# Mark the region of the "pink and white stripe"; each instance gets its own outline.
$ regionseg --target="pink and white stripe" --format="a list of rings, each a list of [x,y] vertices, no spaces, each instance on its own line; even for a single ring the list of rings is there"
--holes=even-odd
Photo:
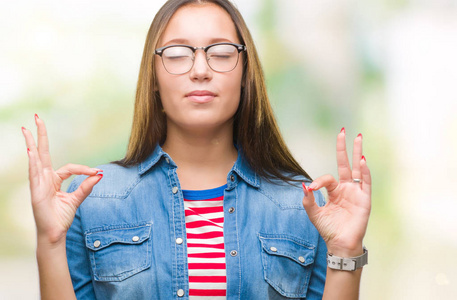
[[[226,275],[225,254],[223,232],[224,213],[223,210],[223,196],[209,199],[197,200],[192,200],[184,199],[186,228],[187,234],[187,241],[189,280],[189,298],[193,300],[202,299],[210,299],[219,300],[226,299]]]

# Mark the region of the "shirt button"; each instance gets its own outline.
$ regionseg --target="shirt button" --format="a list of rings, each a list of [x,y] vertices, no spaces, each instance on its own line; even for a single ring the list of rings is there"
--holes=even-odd
[[[301,256],[297,259],[302,263],[306,262],[305,261],[304,257]]]
[[[229,209],[229,213],[233,213],[235,210],[235,208],[234,207],[230,207]]]
[[[132,236],[132,241],[134,242],[138,242],[140,238],[138,236],[134,236],[133,238]]]
[[[93,244],[95,248],[98,248],[101,244],[102,243],[98,240],[96,240]]]
[[[170,161],[168,157],[164,159],[166,160],[166,161],[169,165]]]
[[[184,290],[183,289],[179,289],[177,292],[178,297],[183,297],[184,295]]]
[[[270,247],[270,250],[273,252],[277,252],[277,248],[275,247]]]
[[[183,243],[183,239],[181,238],[177,238],[175,242],[177,242],[175,243],[179,245]]]
[[[236,176],[232,175],[231,174],[230,179],[233,183],[235,181],[235,177]]]
[[[178,192],[178,187],[176,186],[172,188],[172,193],[175,194]]]
[[[236,250],[232,250],[230,253],[231,256],[233,257],[237,255],[237,251]]]

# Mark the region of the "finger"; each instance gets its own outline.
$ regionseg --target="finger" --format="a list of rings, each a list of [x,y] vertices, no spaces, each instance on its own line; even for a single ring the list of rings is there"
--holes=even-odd
[[[37,126],[37,130],[38,136],[37,135],[38,146],[38,150],[39,156],[44,170],[45,169],[52,169],[52,165],[49,150],[49,146],[47,132],[44,122],[39,118],[37,114],[35,114],[35,121]]]
[[[31,191],[32,191],[39,187],[40,183],[40,180],[38,171],[36,163],[36,158],[34,154],[29,150],[31,149],[27,149],[27,151],[29,159],[29,179],[30,187]]]
[[[317,190],[321,188],[325,187],[330,194],[333,191],[337,188],[339,184],[337,180],[332,176],[332,175],[328,174],[315,179],[310,185],[309,187],[313,190]]]
[[[99,172],[103,172],[103,170],[95,168],[91,168],[87,166],[83,165],[73,164],[67,164],[56,171],[57,175],[63,180],[68,179],[70,176],[75,175],[84,175],[93,176],[97,174]]]
[[[305,184],[303,183],[302,183],[304,194],[304,196],[302,202],[305,209],[310,220],[314,223],[314,220],[316,220],[316,216],[318,215],[320,208],[315,201],[314,195],[311,189],[307,188]]]
[[[346,149],[345,134],[345,130],[343,127],[341,131],[338,135],[337,138],[337,161],[339,180],[342,182],[352,181],[352,174],[350,166]]]
[[[352,178],[355,179],[361,179],[360,162],[362,155],[362,134],[360,134],[355,138],[354,143],[353,149],[352,170]]]
[[[371,195],[371,188],[372,182],[371,177],[371,173],[367,165],[365,156],[362,156],[362,158],[360,162],[362,178],[362,190],[366,193],[370,195]]]
[[[31,181],[33,177],[33,186],[35,186],[39,185],[39,179],[42,174],[42,168],[40,160],[38,154],[34,139],[30,131],[23,127],[22,128],[22,132],[24,136],[26,143],[28,153],[29,157],[29,178]],[[32,180],[31,183],[32,185]]]
[[[97,174],[99,175],[91,176],[85,179],[75,191],[71,193],[75,202],[76,207],[80,207],[79,206],[87,197],[92,191],[93,187],[102,179],[103,175],[104,174]]]

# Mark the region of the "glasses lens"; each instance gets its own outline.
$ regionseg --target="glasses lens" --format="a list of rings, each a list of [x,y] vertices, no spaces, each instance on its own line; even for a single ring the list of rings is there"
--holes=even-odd
[[[234,69],[238,62],[238,51],[236,47],[232,45],[217,45],[210,47],[207,51],[207,57],[208,63],[212,69],[218,72],[228,72]]]
[[[162,60],[165,68],[169,73],[176,74],[182,74],[188,72],[192,68],[193,62],[193,54],[192,50],[186,47],[177,46],[175,47],[166,48],[162,54]]]

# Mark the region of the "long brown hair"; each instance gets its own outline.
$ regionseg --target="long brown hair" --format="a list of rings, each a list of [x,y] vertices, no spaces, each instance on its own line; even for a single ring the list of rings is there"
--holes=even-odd
[[[132,129],[126,156],[121,160],[112,162],[124,166],[132,166],[145,160],[153,151],[157,144],[161,145],[165,142],[167,130],[166,120],[158,91],[155,67],[154,51],[157,47],[160,38],[173,14],[182,6],[192,4],[215,4],[227,11],[234,23],[241,44],[246,45],[247,49],[244,57],[243,76],[240,103],[234,118],[233,140],[235,144],[241,147],[243,154],[250,166],[258,175],[267,179],[277,178],[286,181],[295,181],[293,176],[300,175],[311,179],[290,153],[281,135],[268,99],[263,72],[252,37],[241,15],[235,6],[228,0],[169,0],[162,7],[155,16],[148,33],[146,40],[142,59],[137,87]]]

